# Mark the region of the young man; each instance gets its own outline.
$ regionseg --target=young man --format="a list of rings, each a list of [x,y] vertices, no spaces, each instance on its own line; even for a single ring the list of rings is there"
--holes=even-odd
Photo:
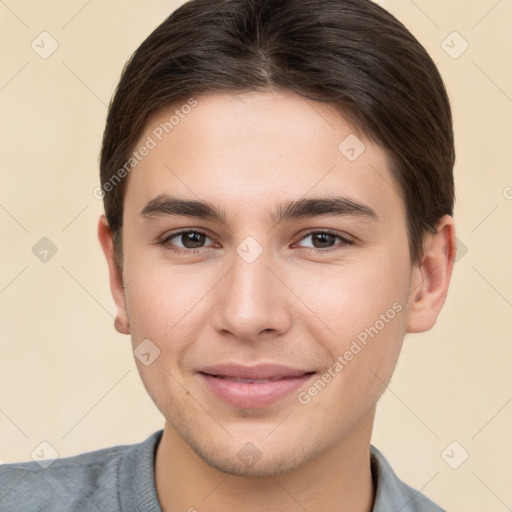
[[[56,461],[45,470],[34,463],[12,464],[0,469],[3,498],[0,510],[203,511],[440,511],[439,507],[398,479],[380,452],[370,442],[377,401],[391,378],[405,333],[423,332],[433,327],[446,297],[454,260],[453,177],[454,152],[450,108],[442,81],[428,54],[403,25],[377,5],[365,0],[195,0],[180,7],[142,43],[125,69],[109,111],[101,155],[101,179],[106,215],[99,220],[99,238],[109,266],[111,290],[117,307],[116,330],[131,335],[137,365],[147,391],[165,418],[165,427],[141,444],[115,447]]]

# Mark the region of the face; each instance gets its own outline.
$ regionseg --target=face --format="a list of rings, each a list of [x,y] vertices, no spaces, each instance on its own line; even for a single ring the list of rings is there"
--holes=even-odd
[[[407,313],[415,285],[408,247],[406,213],[384,150],[367,139],[329,106],[313,102],[287,91],[196,96],[196,103],[160,141],[154,131],[169,119],[177,107],[164,109],[151,118],[137,148],[151,139],[156,143],[128,177],[123,215],[124,293],[126,316],[135,350],[146,354],[137,363],[145,387],[174,432],[211,466],[236,475],[272,475],[291,470],[342,444],[370,424],[375,405],[393,372],[406,328]]]

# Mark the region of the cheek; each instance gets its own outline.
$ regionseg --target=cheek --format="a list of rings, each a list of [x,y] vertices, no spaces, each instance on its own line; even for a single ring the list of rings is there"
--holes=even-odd
[[[137,266],[134,259],[126,268],[126,298],[128,307],[132,344],[137,358],[137,347],[145,340],[150,340],[152,345],[144,352],[159,354],[148,366],[141,360],[136,362],[141,379],[148,393],[161,411],[174,411],[175,406],[171,398],[177,401],[184,399],[179,368],[193,336],[190,331],[200,324],[195,317],[194,305],[204,294],[190,283],[190,279],[169,267],[142,262]]]
[[[162,351],[172,350],[174,357],[186,348],[195,331],[204,324],[204,298],[218,279],[218,273],[206,270],[192,270],[190,266],[173,266],[151,261],[138,261],[134,258],[125,269],[126,284],[126,296],[132,339],[134,345],[146,338],[152,339]]]
[[[392,257],[382,254],[372,264],[358,270],[353,269],[344,280],[344,292],[339,294],[340,308],[336,308],[338,312],[337,329],[339,341],[335,349],[336,357],[341,355],[347,363],[342,372],[343,376],[339,381],[348,391],[347,399],[364,407],[365,400],[361,399],[364,394],[370,403],[383,392],[394,370],[401,348],[405,332],[406,304],[409,282],[409,262],[407,258],[398,256]],[[333,322],[337,321],[333,310]],[[357,389],[353,388],[353,383],[357,383]]]
[[[370,261],[318,267],[313,271],[307,269],[302,272],[296,272],[294,279],[296,293],[316,316],[308,315],[310,327],[318,334],[323,331],[326,336],[335,340],[335,344],[344,343],[355,338],[360,332],[378,322],[382,314],[395,318],[396,309],[405,309],[404,302],[408,289],[407,261],[400,262],[384,254],[380,254]]]

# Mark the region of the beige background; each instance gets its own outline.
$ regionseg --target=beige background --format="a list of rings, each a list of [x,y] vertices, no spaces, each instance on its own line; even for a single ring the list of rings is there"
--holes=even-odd
[[[140,441],[164,423],[140,382],[127,337],[117,334],[113,327],[114,304],[110,294],[106,264],[96,236],[96,225],[103,206],[91,193],[99,183],[97,160],[107,105],[126,59],[147,35],[182,1],[4,1],[0,1],[0,51],[1,166],[0,210],[1,248],[0,285],[0,459],[5,462],[28,459],[43,440],[51,444],[61,457],[110,445]],[[389,389],[380,402],[373,441],[384,453],[402,478],[452,512],[503,511],[512,508],[512,376],[512,181],[510,150],[512,135],[512,40],[510,28],[512,1],[466,1],[390,0],[380,2],[399,18],[422,42],[438,65],[445,80],[453,105],[458,156],[456,168],[458,237],[462,245],[446,307],[432,332],[407,337],[402,355]],[[30,45],[45,30],[59,43],[57,51],[44,60]],[[44,264],[31,251],[41,237],[48,237],[59,251]],[[457,470],[449,467],[460,462],[465,450],[470,456]],[[465,42],[453,33],[457,31],[470,47],[456,59]],[[455,440],[459,445],[443,451]]]

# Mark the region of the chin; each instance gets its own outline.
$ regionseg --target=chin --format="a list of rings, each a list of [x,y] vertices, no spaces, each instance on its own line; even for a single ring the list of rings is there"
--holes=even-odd
[[[170,417],[167,422],[186,445],[208,466],[229,475],[244,477],[273,477],[291,472],[318,456],[325,449],[320,436],[312,438],[310,428],[308,437],[305,432],[285,430],[272,432],[268,425],[264,427],[254,425],[250,426],[246,424],[237,428],[218,429],[210,430],[209,435],[205,435],[207,428],[190,428],[190,422],[174,421],[169,421]]]
[[[210,467],[229,475],[243,477],[253,477],[268,478],[273,477],[294,471],[307,461],[313,454],[305,452],[304,448],[298,450],[294,447],[282,449],[278,452],[274,449],[259,449],[250,442],[242,443],[242,447],[238,450],[229,449],[230,453],[226,456],[226,450],[215,450],[210,446],[188,443],[192,450]]]

